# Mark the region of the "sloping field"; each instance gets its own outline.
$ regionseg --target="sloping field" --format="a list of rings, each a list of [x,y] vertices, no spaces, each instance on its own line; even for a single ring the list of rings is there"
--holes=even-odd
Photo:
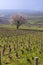
[[[7,29],[9,28],[5,29],[7,28],[0,28],[0,45],[1,57],[2,63],[1,61],[2,65],[34,65],[34,61],[35,63],[34,58],[37,57],[38,57],[39,62],[38,60],[39,65],[43,65],[43,30],[39,31],[41,30],[29,30],[31,29],[27,30],[28,29],[22,30],[21,30]]]

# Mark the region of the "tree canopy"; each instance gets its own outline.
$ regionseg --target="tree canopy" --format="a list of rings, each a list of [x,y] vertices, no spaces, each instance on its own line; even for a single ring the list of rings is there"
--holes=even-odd
[[[26,23],[26,17],[22,15],[19,14],[15,15],[14,15],[10,17],[10,22],[9,20],[10,24],[14,24],[17,25],[17,29],[19,29],[19,26]]]

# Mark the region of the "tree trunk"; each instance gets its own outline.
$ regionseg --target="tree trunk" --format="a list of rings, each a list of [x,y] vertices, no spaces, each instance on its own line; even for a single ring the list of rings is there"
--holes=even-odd
[[[17,29],[19,29],[19,25],[17,25]]]

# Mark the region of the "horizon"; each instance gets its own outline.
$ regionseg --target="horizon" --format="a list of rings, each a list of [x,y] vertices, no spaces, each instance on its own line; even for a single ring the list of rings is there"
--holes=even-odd
[[[43,11],[38,10],[34,10],[24,9],[0,9],[0,11],[12,11],[16,12],[14,11],[19,12],[41,12],[39,13],[43,12]]]

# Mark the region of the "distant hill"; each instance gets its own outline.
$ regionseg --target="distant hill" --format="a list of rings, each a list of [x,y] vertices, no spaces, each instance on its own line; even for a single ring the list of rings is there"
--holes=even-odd
[[[37,11],[25,10],[0,10],[0,24],[9,24],[9,20],[8,22],[10,16],[13,14],[18,14],[16,13],[20,14],[19,13],[26,15],[28,18],[28,20],[43,20],[43,12]]]
[[[39,11],[27,10],[17,10],[19,9],[13,10],[14,9],[10,10],[12,9],[8,10],[9,9],[5,10],[0,10],[0,13],[5,15],[9,15],[15,13],[20,13],[29,15],[34,16],[43,16],[43,11]]]

